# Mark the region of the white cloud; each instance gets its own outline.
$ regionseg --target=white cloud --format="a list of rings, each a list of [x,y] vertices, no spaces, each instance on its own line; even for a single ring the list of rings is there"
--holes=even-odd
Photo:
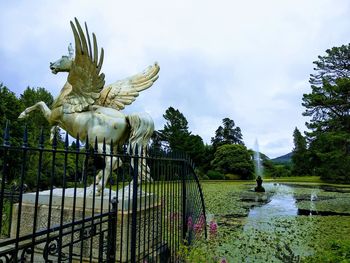
[[[207,144],[224,117],[232,118],[241,129],[247,146],[253,148],[257,137],[261,151],[272,157],[288,153],[292,148],[292,134],[295,127],[303,130],[306,119],[301,116],[303,109],[301,105],[302,94],[310,91],[307,81],[313,67],[312,62],[328,48],[349,42],[350,19],[348,15],[350,8],[349,1],[314,0],[306,1],[301,0],[231,1],[162,1],[158,0],[142,1],[41,1],[1,1],[0,34],[0,58],[3,63],[0,67],[0,81],[19,94],[28,86],[44,86],[56,96],[65,81],[66,75],[52,76],[47,64],[67,52],[67,45],[74,40],[68,23],[76,16],[82,22],[87,20],[90,32],[96,33],[99,46],[103,47],[106,55],[103,69],[108,83],[137,73],[156,60],[161,65],[160,78],[152,88],[142,93],[135,103],[127,111],[148,111],[154,117],[158,130],[165,124],[162,115],[169,106],[177,108],[188,118],[191,132],[201,135]]]

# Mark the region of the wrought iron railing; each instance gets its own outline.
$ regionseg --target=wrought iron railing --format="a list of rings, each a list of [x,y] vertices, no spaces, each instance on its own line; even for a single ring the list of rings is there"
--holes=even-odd
[[[9,128],[6,128],[0,152],[0,262],[176,262],[181,261],[178,253],[184,243],[191,244],[201,235],[206,236],[205,208],[201,188],[191,162],[185,155],[170,153],[152,154],[146,149],[131,151],[124,147],[98,153],[97,144],[93,148],[87,143],[82,144],[78,139],[72,144],[68,144],[68,135],[62,143],[55,137],[51,147],[45,147],[43,136],[39,137],[37,146],[29,145],[26,130],[21,145],[10,145]],[[108,179],[102,191],[93,186],[96,182],[96,175],[106,164],[107,158],[116,158],[119,168],[107,175],[102,172],[102,180]],[[146,181],[144,176],[149,177],[153,180]]]

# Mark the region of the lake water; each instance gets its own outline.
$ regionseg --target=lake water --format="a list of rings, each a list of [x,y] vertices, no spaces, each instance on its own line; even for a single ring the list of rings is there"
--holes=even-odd
[[[268,195],[269,192],[274,192],[274,194],[268,198],[268,203],[253,207],[248,214],[248,218],[262,218],[278,216],[289,215],[298,215],[298,209],[296,205],[296,200],[293,194],[294,194],[293,188],[289,186],[283,185],[263,184],[266,191],[265,193],[256,193],[259,195]]]
[[[218,223],[218,237],[203,250],[207,252],[207,257],[211,259],[207,262],[218,262],[217,257],[223,257],[229,262],[299,262],[310,257],[314,257],[332,249],[335,243],[340,247],[350,244],[350,186],[337,187],[303,183],[263,183],[266,193],[254,193],[255,183],[217,182],[205,182],[203,187],[207,210]]]

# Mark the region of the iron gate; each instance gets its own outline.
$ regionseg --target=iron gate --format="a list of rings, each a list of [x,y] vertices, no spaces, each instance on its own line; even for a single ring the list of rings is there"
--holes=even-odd
[[[51,147],[44,147],[43,134],[38,139],[38,146],[29,145],[26,130],[21,145],[10,145],[9,130],[6,126],[0,152],[0,262],[179,262],[178,252],[182,244],[194,242],[199,235],[206,236],[205,208],[201,188],[191,162],[185,155],[164,152],[152,153],[143,148],[138,152],[127,152],[125,146],[101,154],[97,153],[97,144],[93,148],[87,143],[81,143],[78,139],[69,145],[67,134],[64,141],[55,136]],[[99,192],[95,185],[95,176],[106,164],[105,160],[112,157],[117,158],[120,167],[109,175],[106,187]],[[138,180],[145,171],[153,181]],[[108,176],[103,173],[102,181]]]

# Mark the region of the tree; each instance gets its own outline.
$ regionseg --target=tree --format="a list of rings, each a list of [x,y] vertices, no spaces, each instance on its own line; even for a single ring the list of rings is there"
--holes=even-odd
[[[214,158],[211,164],[215,170],[224,174],[233,174],[240,175],[242,179],[249,179],[253,178],[254,172],[254,164],[252,159],[251,154],[244,145],[234,144],[228,144],[219,146],[214,155]]]
[[[323,86],[319,87],[314,85],[311,86],[312,90],[311,94],[303,94],[303,101],[302,105],[307,108],[303,115],[312,118],[310,123],[306,123],[307,127],[313,132],[309,133],[310,138],[311,138],[322,132],[333,131],[350,130],[350,79],[340,78],[336,80],[334,85],[327,81],[324,81]]]
[[[311,168],[313,172],[320,175],[325,179],[334,181],[340,178],[344,181],[350,181],[350,171],[347,167],[347,161],[349,157],[350,139],[350,45],[338,47],[335,47],[326,51],[327,55],[318,57],[319,60],[314,62],[316,74],[311,74],[310,81],[312,92],[308,94],[303,94],[303,105],[306,109],[303,115],[311,118],[310,122],[305,124],[311,131],[306,133],[309,142],[309,146],[311,161]]]
[[[292,174],[298,176],[307,175],[311,174],[310,168],[309,157],[310,157],[307,148],[307,144],[306,139],[300,132],[296,127],[293,133],[294,147],[292,157],[293,168],[292,169]]]
[[[215,132],[215,137],[212,137],[211,141],[214,147],[216,148],[222,145],[229,144],[237,144],[244,145],[244,143],[242,139],[243,138],[240,127],[235,127],[235,122],[229,118],[225,118],[222,120],[223,126],[219,126],[217,130]]]
[[[38,145],[38,141],[41,131],[41,127],[44,132],[44,137],[46,141],[46,144],[48,144],[50,136],[50,131],[51,127],[46,119],[44,118],[42,112],[36,111],[31,113],[30,117],[24,121],[22,123],[27,125],[29,132],[30,130],[29,137],[29,143],[34,146]],[[22,104],[24,108],[23,110],[28,107],[32,106],[36,103],[40,101],[44,101],[49,108],[53,102],[53,97],[49,91],[42,87],[34,88],[27,87],[25,91],[21,94],[19,99]],[[61,143],[62,139],[59,135],[58,141]]]
[[[302,106],[306,107],[306,111],[302,114],[305,116],[312,117],[311,122],[307,123],[307,127],[311,129],[314,134],[309,134],[312,136],[319,132],[330,130],[345,129],[349,130],[350,126],[349,114],[350,112],[350,107],[349,103],[350,99],[350,44],[348,44],[326,50],[326,56],[318,56],[318,60],[313,62],[317,66],[313,69],[317,72],[314,74],[310,74],[310,81],[312,92],[309,94],[304,94]]]
[[[45,118],[43,117],[41,112],[35,112],[25,121],[18,119],[19,114],[27,107],[34,105],[37,101],[44,101],[47,105],[51,105],[53,101],[52,95],[45,88],[32,88],[28,87],[19,98],[4,85],[0,83],[0,120],[1,126],[0,132],[2,144],[3,140],[3,129],[8,120],[10,124],[10,144],[13,146],[18,146],[23,144],[23,140],[24,126],[27,126],[28,134],[28,142],[29,146],[38,146],[42,127],[45,139],[44,148],[52,148],[49,140],[50,130],[50,126]],[[52,168],[52,153],[44,151],[41,160],[41,170],[38,169],[39,162],[37,152],[29,150],[26,156],[28,165],[25,169],[25,182],[30,188],[35,187],[45,187],[49,184]],[[74,157],[68,159],[66,165],[64,159],[64,155],[57,153],[55,157],[55,177],[53,183],[57,186],[62,185],[62,177],[64,173],[65,165],[67,171],[73,169],[74,165]],[[8,168],[8,173],[7,182],[16,181],[20,174],[23,155],[12,154],[7,157],[6,164]],[[57,147],[62,149],[63,145],[61,136],[57,137]],[[40,181],[37,183],[37,175],[40,171]]]
[[[23,107],[21,103],[12,91],[10,91],[7,87],[0,83],[0,143],[3,144],[4,140],[4,131],[7,124],[9,124],[8,128],[10,133],[10,144],[14,146],[19,146],[22,144],[23,134],[23,125],[18,122],[18,117]],[[6,164],[0,163],[0,168],[4,165],[8,166],[7,167],[7,171],[8,177],[4,179],[9,182],[18,175],[18,172],[21,166],[21,156],[12,154],[6,158]],[[0,162],[4,160],[3,156],[4,152],[2,150],[0,153]]]
[[[190,133],[188,130],[188,121],[180,111],[171,107],[169,107],[163,116],[167,122],[166,123],[163,130],[160,131],[162,141],[165,141],[170,149],[174,151],[184,151],[185,149],[184,143],[184,139],[188,137]]]
[[[169,107],[163,116],[167,122],[166,123],[163,129],[155,133],[153,140],[154,146],[159,148],[159,141],[164,141],[166,145],[171,151],[180,152],[184,152],[188,154],[198,167],[202,164],[204,152],[204,144],[202,138],[198,135],[193,135],[188,129],[188,122],[184,115],[178,110],[173,108],[174,107]]]
[[[309,149],[311,158],[311,165],[313,173],[320,176],[323,179],[330,182],[343,183],[350,183],[350,158],[348,146],[345,142],[350,140],[348,132],[341,132],[325,132],[319,135],[314,139],[310,145]]]
[[[310,74],[310,81],[309,79],[310,84],[315,86],[322,87],[325,80],[329,83],[334,84],[335,80],[342,78],[350,78],[350,44],[346,45],[342,45],[341,47],[335,47],[326,50],[326,56],[318,56],[318,60],[313,62],[316,66],[314,69],[317,72],[314,74]]]
[[[3,133],[6,123],[9,121],[11,132],[11,143],[17,145],[22,140],[23,136],[23,125],[19,122],[18,117],[22,110],[23,106],[14,93],[1,83],[0,84],[0,126],[1,124],[0,131],[0,135],[1,141],[3,138]]]
[[[151,139],[150,148],[153,154],[157,155],[162,153],[164,152],[162,148],[162,134],[158,131],[155,130],[152,135]]]

